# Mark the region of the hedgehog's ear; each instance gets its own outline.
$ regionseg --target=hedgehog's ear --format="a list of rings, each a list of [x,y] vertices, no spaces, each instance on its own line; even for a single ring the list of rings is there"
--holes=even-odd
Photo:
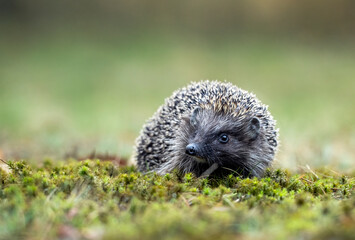
[[[198,123],[197,118],[197,116],[201,110],[201,109],[202,108],[198,107],[194,109],[190,117],[190,122],[191,126],[196,127]]]
[[[250,141],[252,141],[256,140],[259,135],[260,131],[260,122],[258,118],[255,117],[251,119],[249,123],[248,136]]]

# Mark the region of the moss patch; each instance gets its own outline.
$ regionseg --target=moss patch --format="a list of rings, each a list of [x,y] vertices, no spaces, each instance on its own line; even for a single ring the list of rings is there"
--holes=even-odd
[[[63,238],[98,239],[159,239],[163,238],[176,239],[227,239],[239,237],[245,239],[259,238],[266,239],[302,238],[307,239],[346,238],[351,239],[355,234],[355,199],[354,195],[355,173],[347,176],[328,170],[323,170],[293,174],[283,170],[268,170],[264,178],[243,179],[232,175],[219,179],[198,179],[190,174],[179,176],[175,173],[162,176],[154,174],[141,175],[134,167],[117,168],[112,163],[95,160],[89,160],[80,162],[73,161],[59,162],[46,161],[39,166],[32,166],[24,162],[8,162],[11,172],[0,170],[0,239],[16,238],[41,239]]]

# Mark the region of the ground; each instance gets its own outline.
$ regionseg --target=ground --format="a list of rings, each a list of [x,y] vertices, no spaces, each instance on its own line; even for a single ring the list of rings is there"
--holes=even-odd
[[[328,169],[310,170],[294,173],[279,169],[267,170],[264,178],[242,178],[231,175],[216,179],[198,179],[190,174],[182,176],[176,173],[159,176],[155,174],[142,175],[132,166],[119,166],[108,161],[92,160],[79,161],[75,160],[57,161],[47,160],[41,163],[29,164],[23,161],[6,162],[9,171],[0,170],[0,239],[142,239],[217,239],[352,239],[355,234],[355,197],[354,193],[355,173],[342,174]]]
[[[354,190],[355,166],[355,93],[355,50],[353,41],[324,39],[316,40],[287,37],[242,35],[200,36],[137,30],[134,34],[93,34],[66,30],[36,33],[31,31],[27,37],[9,27],[13,34],[1,34],[0,46],[0,156],[6,163],[0,162],[0,239],[141,239],[179,239],[183,238],[198,239],[352,239],[355,234]],[[142,175],[133,167],[124,166],[124,160],[131,157],[135,139],[144,123],[173,91],[190,83],[204,79],[228,81],[255,94],[263,103],[267,104],[280,129],[280,147],[271,170],[261,179],[243,179],[236,176],[226,176],[221,179],[196,179],[193,175],[179,176],[174,173],[164,176]]]

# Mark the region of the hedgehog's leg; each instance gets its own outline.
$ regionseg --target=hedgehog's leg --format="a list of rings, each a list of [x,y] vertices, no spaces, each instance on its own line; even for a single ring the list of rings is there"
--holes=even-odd
[[[216,163],[215,163],[212,165],[205,171],[201,174],[200,178],[205,178],[207,177],[219,167],[220,166]]]

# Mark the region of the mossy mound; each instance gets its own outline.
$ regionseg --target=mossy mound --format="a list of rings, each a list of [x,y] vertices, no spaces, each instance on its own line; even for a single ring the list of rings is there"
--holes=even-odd
[[[294,174],[281,170],[268,170],[264,178],[243,179],[232,175],[219,179],[198,179],[190,174],[180,176],[174,173],[161,176],[154,174],[142,175],[133,167],[115,167],[112,163],[96,160],[56,162],[46,161],[38,166],[31,166],[25,162],[9,162],[10,172],[0,170],[0,239],[163,239],[229,239],[233,238],[252,239],[352,239],[355,235],[355,199],[354,194],[355,174],[345,176],[330,170],[323,170]]]

